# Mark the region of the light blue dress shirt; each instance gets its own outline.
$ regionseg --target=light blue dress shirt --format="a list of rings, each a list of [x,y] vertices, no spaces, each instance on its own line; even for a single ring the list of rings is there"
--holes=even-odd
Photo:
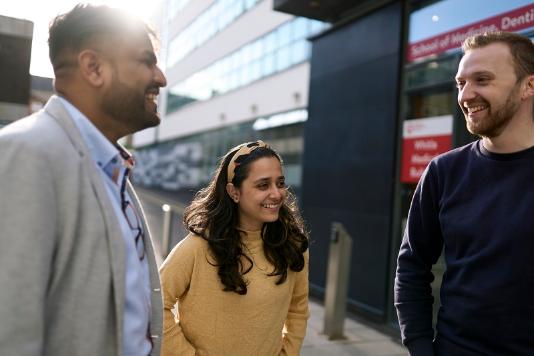
[[[136,233],[130,228],[121,208],[120,188],[103,169],[113,158],[123,160],[118,150],[94,125],[87,117],[65,99],[60,98],[71,118],[80,132],[83,139],[87,145],[92,158],[98,168],[117,217],[124,240],[125,252],[125,298],[123,322],[123,356],[146,356],[150,354],[152,345],[148,337],[148,333],[151,310],[150,299],[150,284],[148,263],[146,256],[143,260],[139,259],[135,244]],[[126,167],[122,166],[119,176],[123,176]],[[132,201],[130,197],[126,191],[126,198]]]

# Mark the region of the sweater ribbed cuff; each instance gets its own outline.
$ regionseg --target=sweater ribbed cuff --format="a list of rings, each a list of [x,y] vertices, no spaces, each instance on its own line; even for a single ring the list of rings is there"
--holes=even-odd
[[[434,356],[433,346],[431,338],[418,338],[408,343],[406,346],[409,350],[410,356]]]

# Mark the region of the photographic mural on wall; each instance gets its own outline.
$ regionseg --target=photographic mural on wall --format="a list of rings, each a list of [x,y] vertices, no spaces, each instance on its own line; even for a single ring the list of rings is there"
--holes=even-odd
[[[206,179],[202,173],[202,156],[203,158],[202,146],[200,142],[192,142],[190,143],[182,143],[162,144],[155,146],[138,150],[134,154],[136,161],[136,166],[133,172],[133,179],[134,183],[151,188],[156,188],[175,191],[200,187]]]

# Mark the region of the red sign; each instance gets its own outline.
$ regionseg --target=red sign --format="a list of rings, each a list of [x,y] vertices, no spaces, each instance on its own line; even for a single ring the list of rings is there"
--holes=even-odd
[[[448,50],[461,47],[462,42],[468,37],[474,35],[489,32],[501,31],[516,32],[534,26],[534,3],[512,11],[495,16],[482,21],[465,26],[409,45],[407,56],[407,60],[411,62],[419,58],[441,53]]]
[[[428,164],[434,157],[451,149],[452,145],[452,115],[413,120],[408,120],[404,122],[402,155],[401,182],[406,183],[417,183]]]

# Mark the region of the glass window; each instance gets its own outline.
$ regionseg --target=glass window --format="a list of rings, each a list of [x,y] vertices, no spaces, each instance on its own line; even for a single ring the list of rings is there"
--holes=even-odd
[[[221,94],[280,71],[307,60],[310,52],[310,43],[305,39],[292,40],[288,36],[299,32],[301,37],[303,28],[310,28],[311,20],[299,18],[283,24],[279,28],[248,44],[193,75],[184,81],[187,85],[189,95],[198,100],[205,100],[217,95]],[[176,110],[178,108],[175,104],[172,109]]]
[[[217,85],[219,95],[226,92],[231,89],[229,89],[229,76],[227,75],[225,75],[221,77],[220,80]]]
[[[229,5],[230,6],[233,1],[234,0],[221,0],[219,1],[220,5],[221,11],[225,12]]]
[[[260,39],[256,41],[251,45],[252,51],[251,58],[253,59],[257,59],[261,57],[263,53],[263,39]]]
[[[250,45],[245,45],[241,50],[242,61],[242,65],[245,65],[251,61],[252,57],[252,46]]]
[[[257,0],[245,0],[245,7],[247,10],[251,8],[255,5],[256,1]]]
[[[249,66],[247,65],[245,65],[241,68],[240,73],[240,80],[239,85],[242,86],[247,85],[251,80]]]
[[[213,74],[213,76],[218,78],[219,77],[222,75],[222,66],[223,62],[221,61],[217,61],[211,66]]]
[[[291,63],[290,60],[290,48],[291,47],[287,46],[278,50],[276,54],[276,69],[277,71],[281,71],[289,67]]]
[[[168,46],[167,67],[171,67],[183,58],[195,48],[201,45],[218,32],[226,27],[235,19],[258,3],[256,0],[215,0],[213,4],[185,29],[170,41]],[[169,9],[173,9],[176,5],[175,0],[170,2]]]
[[[309,43],[305,40],[301,40],[292,44],[290,49],[291,53],[291,64],[294,64],[299,63],[308,59],[308,53]]]
[[[425,118],[452,114],[452,104],[454,101],[454,93],[451,91],[444,91],[441,89],[428,90],[428,89],[422,92],[416,93],[409,96],[408,109],[408,115],[410,119]]]
[[[245,58],[246,60],[246,54],[247,50],[246,47],[243,47],[235,53],[237,54],[236,58],[238,65],[237,63],[237,68],[240,68],[246,64]]]
[[[275,72],[275,55],[273,54],[269,54],[263,58],[262,63],[262,72],[264,76],[267,76]]]
[[[190,0],[170,0],[168,4],[168,13],[167,18],[170,19],[174,18],[183,7],[188,4]]]
[[[250,72],[251,77],[251,81],[254,81],[260,78],[261,74],[261,64],[260,60],[256,60],[250,64],[250,68],[251,74]]]
[[[292,23],[291,22],[287,22],[287,23],[281,26],[277,31],[278,39],[277,43],[278,47],[282,47],[288,44],[291,40],[292,27]]]
[[[224,92],[225,91],[223,78],[222,77],[218,77],[214,79],[212,86],[212,95],[210,96],[214,96]]]
[[[215,66],[210,66],[212,67],[209,67],[205,70],[200,73],[202,73],[201,77],[203,82],[210,86],[213,81],[214,81],[216,77],[215,70]],[[203,83],[200,81],[199,79],[199,83]]]
[[[278,35],[277,31],[273,31],[265,37],[265,52],[272,52],[276,49],[277,41],[277,35]]]
[[[199,42],[199,45],[203,43],[208,39],[212,37],[217,31],[216,23],[213,19],[209,19],[206,23],[199,32],[198,34],[200,38],[198,42]]]
[[[238,74],[236,70],[233,70],[229,76],[229,86],[228,84],[229,90],[231,90],[235,89],[238,85]]]
[[[227,12],[223,12],[218,16],[217,20],[218,24],[218,29],[219,31],[225,28],[231,21],[230,14]]]
[[[232,18],[234,19],[236,18],[243,13],[245,9],[243,5],[244,5],[242,1],[235,1],[233,5],[231,10],[230,10],[232,14]]]
[[[406,72],[406,90],[410,90],[418,87],[444,83],[451,83],[456,73],[458,64],[457,58],[448,56],[450,57],[435,60],[411,66]]]
[[[320,21],[314,20],[310,20],[309,34],[310,36],[313,35],[317,34],[327,27],[327,24],[324,23]]]
[[[188,30],[185,37],[192,43],[194,47],[193,48],[199,45],[198,38],[199,26],[198,28],[199,22],[199,21],[203,21],[201,17],[200,19],[193,23],[189,29]]]
[[[232,61],[231,57],[226,57],[220,61],[221,63],[221,72],[223,75],[227,75],[231,69],[232,67]]]
[[[308,33],[307,29],[308,25],[308,20],[304,18],[298,18],[293,21],[293,23],[292,40],[295,41],[307,37]]]
[[[231,59],[232,69],[234,70],[240,67],[241,64],[240,53],[238,50],[231,55]]]

